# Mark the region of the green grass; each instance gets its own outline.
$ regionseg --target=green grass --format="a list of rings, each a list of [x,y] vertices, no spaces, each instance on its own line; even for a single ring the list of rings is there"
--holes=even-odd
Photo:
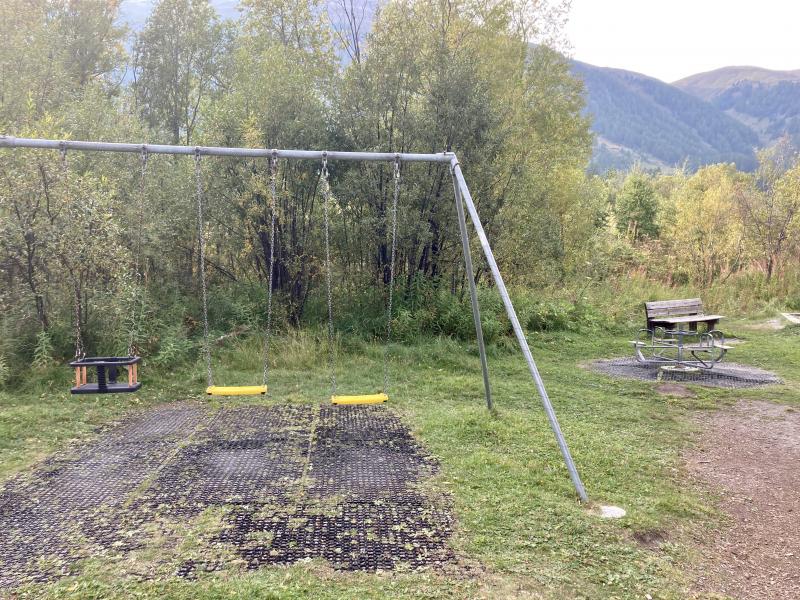
[[[489,349],[496,412],[485,409],[478,357],[472,346],[447,339],[425,340],[414,346],[393,346],[391,364],[391,403],[441,463],[441,473],[431,485],[452,495],[458,526],[452,542],[461,559],[445,572],[362,574],[337,573],[318,562],[245,574],[232,570],[190,582],[168,579],[145,582],[123,576],[124,564],[97,558],[82,565],[82,576],[20,591],[21,597],[80,598],[468,598],[472,597],[615,598],[685,598],[694,556],[690,534],[719,523],[712,499],[688,481],[682,469],[681,454],[693,438],[692,414],[730,404],[743,397],[797,404],[800,382],[800,327],[771,331],[754,322],[738,321],[725,328],[745,341],[731,350],[730,359],[775,370],[788,384],[757,390],[714,390],[695,388],[696,398],[678,399],[659,396],[651,383],[610,379],[577,366],[594,358],[627,355],[630,332],[593,330],[582,332],[530,334],[532,348],[592,502],[624,506],[627,518],[603,522],[578,502],[522,358],[509,340]],[[203,396],[203,368],[198,363],[168,376],[143,368],[143,393],[131,396],[72,397],[63,391],[69,387],[68,370],[38,374],[24,389],[0,393],[0,476],[7,477],[74,439],[90,436],[97,426],[118,418],[133,408]],[[324,351],[310,332],[276,339],[270,397],[211,401],[248,403],[320,402],[330,393]],[[380,388],[382,347],[354,339],[340,342],[338,374],[340,392],[369,393]],[[217,384],[259,383],[260,339],[252,338],[234,342],[215,356]],[[665,540],[655,549],[636,540],[652,536]]]

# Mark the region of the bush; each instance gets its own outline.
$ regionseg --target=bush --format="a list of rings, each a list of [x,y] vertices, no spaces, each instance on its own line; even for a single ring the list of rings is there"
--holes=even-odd
[[[465,340],[474,340],[475,332],[469,294],[465,293],[463,297],[453,294],[448,290],[440,290],[435,293],[427,292],[425,301],[406,302],[404,306],[396,311],[393,324],[396,340],[412,341],[421,335],[431,334]],[[598,314],[583,302],[575,303],[564,300],[537,300],[530,291],[515,290],[512,294],[512,301],[523,329],[534,331],[574,330],[582,326],[596,326],[601,320]],[[505,307],[496,289],[492,287],[479,286],[478,294],[484,338],[487,343],[495,343],[512,334],[511,324],[506,314]]]
[[[169,328],[163,332],[159,341],[158,353],[152,359],[153,364],[159,367],[168,368],[187,362],[190,358],[195,345],[187,336],[185,329],[180,325]]]

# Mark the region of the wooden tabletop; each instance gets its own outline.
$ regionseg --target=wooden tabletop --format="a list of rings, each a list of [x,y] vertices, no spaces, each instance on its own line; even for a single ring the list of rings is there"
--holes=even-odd
[[[658,323],[678,324],[698,322],[717,321],[726,317],[719,315],[687,315],[689,316],[671,317],[656,317],[649,319],[651,322]]]

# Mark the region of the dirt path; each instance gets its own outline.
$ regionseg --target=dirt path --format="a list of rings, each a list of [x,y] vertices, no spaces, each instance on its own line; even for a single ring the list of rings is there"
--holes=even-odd
[[[789,407],[763,402],[740,402],[734,407],[703,418],[704,431],[698,448],[687,457],[688,468],[692,474],[721,495],[720,508],[731,517],[730,526],[709,535],[702,545],[704,560],[698,567],[697,591],[702,594],[724,594],[737,599],[767,599],[800,598],[800,410]]]

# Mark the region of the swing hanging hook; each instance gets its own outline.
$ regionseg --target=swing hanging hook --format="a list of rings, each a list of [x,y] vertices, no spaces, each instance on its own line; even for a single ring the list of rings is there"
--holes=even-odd
[[[322,175],[327,179],[328,174],[327,163],[328,155],[327,151],[323,151],[322,154]]]
[[[400,153],[396,153],[395,155],[394,168],[394,175],[395,179],[399,179],[400,177],[400,165],[401,161],[400,157]]]
[[[67,150],[67,145],[66,141],[60,141],[59,144],[59,150],[62,162],[62,164],[66,164]]]

